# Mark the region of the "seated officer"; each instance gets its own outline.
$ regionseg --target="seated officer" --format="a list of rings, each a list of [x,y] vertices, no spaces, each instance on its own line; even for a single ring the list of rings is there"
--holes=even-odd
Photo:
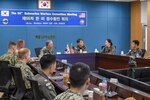
[[[20,38],[17,42],[17,50],[21,50],[19,49],[24,48],[25,44],[25,41],[21,39]]]
[[[136,57],[139,58],[137,57],[142,57],[142,53],[143,54],[141,49],[139,49],[139,44],[141,43],[137,40],[133,40],[132,43],[132,49],[128,51],[130,52],[127,53],[128,56]]]
[[[101,53],[111,54],[115,54],[116,51],[114,50],[117,48],[114,47],[112,42],[111,39],[106,39],[105,44],[105,45],[100,52]]]
[[[41,49],[39,57],[41,58],[43,55],[52,54],[54,54],[53,47],[53,41],[52,40],[48,40],[46,43],[46,46]]]
[[[33,76],[33,74],[30,67],[26,64],[30,59],[30,50],[26,48],[23,48],[19,50],[18,53],[18,62],[14,65],[17,67],[21,69],[22,76],[25,83],[26,89],[30,89],[31,88],[30,83],[27,79],[28,78]]]
[[[24,48],[25,44],[25,41],[21,39],[20,38],[17,42],[17,48],[15,52],[16,56],[18,56],[18,50],[21,50],[19,49]]]
[[[88,87],[90,83],[90,71],[89,66],[83,63],[77,63],[73,65],[70,70],[69,77],[70,85],[70,89],[58,95],[54,100],[84,100],[83,96],[82,96],[84,92]]]
[[[54,55],[48,54],[49,55],[45,55],[41,57],[40,61],[41,67],[41,71],[40,69],[39,74],[35,75],[33,78],[38,81],[38,82],[40,86],[39,86],[41,93],[44,99],[45,98],[47,100],[53,100],[56,96],[55,88],[54,87],[48,77],[49,75],[54,73],[55,72],[56,64],[56,57]]]
[[[11,41],[10,41],[8,45],[8,49],[7,53],[6,53],[0,57],[0,60],[5,61],[9,61],[11,63],[9,64],[15,65],[16,61],[17,63],[17,58],[14,53],[15,53],[16,47],[16,43]]]
[[[84,44],[83,39],[79,39],[75,42],[77,42],[77,46],[75,48],[75,53],[81,53],[85,51],[87,51],[86,48],[86,46]]]

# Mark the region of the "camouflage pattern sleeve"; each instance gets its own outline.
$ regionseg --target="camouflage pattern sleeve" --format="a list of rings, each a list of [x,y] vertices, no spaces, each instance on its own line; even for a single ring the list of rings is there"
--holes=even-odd
[[[15,65],[17,62],[18,61],[17,56],[14,55],[9,53],[6,53],[0,57],[1,60],[4,61],[9,61],[11,63],[9,64]]]
[[[84,100],[83,96],[80,94],[76,92],[70,91],[72,90],[68,90],[62,93],[57,96],[56,97],[54,100]]]

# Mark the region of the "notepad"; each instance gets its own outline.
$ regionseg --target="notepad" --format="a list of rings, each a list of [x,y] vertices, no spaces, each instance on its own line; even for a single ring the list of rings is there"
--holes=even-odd
[[[0,98],[2,98],[4,94],[4,92],[0,92]]]

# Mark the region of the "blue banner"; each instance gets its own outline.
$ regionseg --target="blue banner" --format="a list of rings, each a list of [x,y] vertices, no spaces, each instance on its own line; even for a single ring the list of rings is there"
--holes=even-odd
[[[3,26],[80,26],[87,26],[87,12],[85,11],[59,11],[49,10],[51,11],[45,10],[0,10],[0,25]]]

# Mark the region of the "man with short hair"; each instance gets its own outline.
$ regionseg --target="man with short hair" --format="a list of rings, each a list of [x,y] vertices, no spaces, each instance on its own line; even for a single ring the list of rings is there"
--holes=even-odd
[[[127,53],[128,56],[136,57],[134,58],[138,57],[136,58],[142,57],[142,53],[143,54],[141,49],[139,47],[140,42],[137,40],[133,40],[132,43],[132,49],[128,51],[130,52]]]
[[[52,40],[48,40],[48,42],[47,40],[45,44],[46,46],[41,49],[39,57],[41,58],[43,55],[52,54],[54,54],[53,45],[53,41]]]
[[[70,87],[70,89],[58,95],[54,100],[84,100],[83,96],[82,96],[84,92],[88,87],[90,83],[90,71],[89,66],[83,63],[79,63],[81,62],[77,63],[76,63],[71,67],[69,75]]]
[[[31,87],[30,82],[26,79],[29,78],[33,77],[33,74],[30,67],[27,65],[27,63],[30,59],[30,50],[26,48],[21,48],[18,52],[18,61],[15,65],[15,67],[17,67],[21,69],[22,76],[25,83],[26,89],[30,89]]]
[[[55,89],[53,85],[49,79],[48,76],[53,74],[55,72],[56,66],[56,59],[55,55],[47,54],[48,55],[43,55],[40,60],[41,67],[41,71],[40,69],[39,74],[36,75],[32,78],[38,81],[40,92],[41,90],[42,97],[46,99],[47,100],[52,100],[56,97],[56,93]]]
[[[20,38],[17,42],[17,47],[15,53],[16,56],[18,56],[18,50],[21,50],[19,49],[24,48],[25,44],[25,41],[21,39]]]
[[[19,49],[24,48],[25,44],[25,41],[21,39],[20,38],[17,42],[17,50],[21,50]]]
[[[84,42],[83,39],[77,39],[76,43],[77,41],[77,46],[75,48],[75,53],[81,53],[88,50],[85,49],[87,49],[85,45],[84,46]]]
[[[100,53],[110,54],[114,55],[116,51],[116,47],[114,46],[113,45],[112,40],[110,39],[106,39],[105,44],[106,45],[102,46]]]
[[[15,65],[16,62],[17,64],[17,58],[14,53],[15,53],[16,47],[16,43],[11,41],[10,41],[8,45],[8,49],[7,53],[6,53],[0,57],[0,60],[3,61],[9,61],[11,63],[9,64]]]

